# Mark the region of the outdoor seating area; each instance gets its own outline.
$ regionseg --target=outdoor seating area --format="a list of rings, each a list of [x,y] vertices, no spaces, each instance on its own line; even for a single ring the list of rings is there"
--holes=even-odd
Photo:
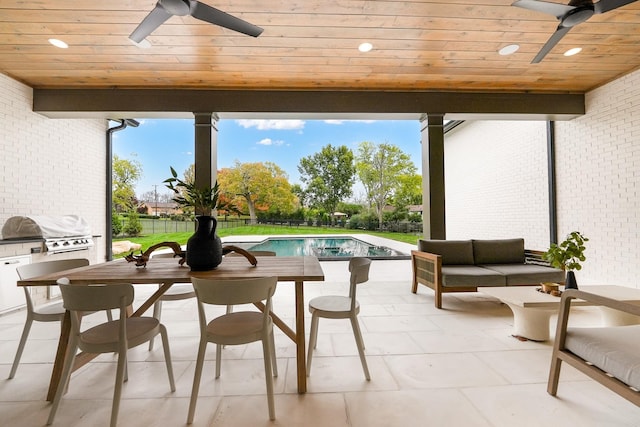
[[[419,239],[417,250],[412,251],[412,260],[413,278],[411,290],[415,294],[420,283],[435,291],[435,307],[442,308],[442,294],[453,292],[477,292],[479,287],[533,285],[543,282],[564,282],[564,271],[551,267],[542,260],[540,251],[526,250],[524,239],[517,238],[513,239],[469,240],[431,240]]]
[[[0,98],[2,169],[0,251],[0,426],[243,427],[640,427],[640,269],[638,173],[640,162],[640,0],[385,1],[221,2],[198,0],[88,2],[16,0],[1,3]],[[167,243],[176,256],[147,256]],[[291,238],[302,233],[322,235],[323,245],[311,246],[312,237]]]
[[[553,397],[557,395],[562,362],[566,363],[625,398],[636,405],[640,406],[640,347],[638,336],[640,328],[636,321],[640,315],[640,306],[592,294],[587,291],[569,290],[563,294],[561,303],[549,378],[548,391]],[[569,327],[571,303],[576,300],[599,305],[603,309],[624,313],[635,318],[636,324],[616,326],[581,328]]]
[[[407,290],[412,279],[410,260],[373,260],[367,285],[358,288],[359,319],[371,381],[365,379],[351,325],[342,319],[322,319],[306,394],[298,394],[296,372],[296,346],[279,328],[275,329],[275,351],[279,376],[272,378],[278,426],[510,426],[516,423],[535,426],[633,426],[640,420],[640,408],[567,364],[560,373],[558,398],[549,395],[546,390],[554,342],[523,342],[512,338],[513,315],[507,306],[481,293],[449,294],[445,309],[435,309],[431,291],[412,294]],[[176,391],[169,391],[163,347],[141,345],[128,351],[128,379],[123,385],[119,409],[119,426],[181,426],[186,424],[200,338],[196,299],[174,301],[163,306],[162,323],[167,327]],[[221,426],[270,425],[265,387],[265,369],[261,342],[222,348],[223,375],[215,380],[216,345],[207,345],[193,426]],[[19,376],[7,380],[24,321],[24,311],[0,317],[0,411],[6,424],[14,427],[44,425],[52,406],[45,400],[60,328],[57,323],[37,323],[33,328],[22,357]],[[53,425],[68,426],[107,425],[110,415],[117,355],[107,352],[72,374],[69,391],[65,394]],[[346,295],[349,291],[348,261],[321,262],[325,277],[323,282],[308,282],[304,284],[305,329],[308,337],[312,316],[307,310],[310,299],[326,295]],[[282,281],[273,298],[273,309],[286,324],[294,325],[294,285]],[[601,314],[596,307],[574,307],[571,312],[571,326],[600,326]],[[135,286],[135,309],[155,291],[154,286]],[[87,325],[104,323],[104,312],[97,312],[82,319]],[[226,314],[226,306],[204,307],[211,318]]]

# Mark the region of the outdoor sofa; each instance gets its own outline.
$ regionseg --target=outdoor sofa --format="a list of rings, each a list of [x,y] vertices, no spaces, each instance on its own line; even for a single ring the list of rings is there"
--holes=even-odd
[[[564,271],[550,267],[548,263],[542,259],[542,252],[524,249],[524,238],[514,239],[470,240],[418,240],[418,249],[411,252],[413,273],[412,292],[416,294],[419,282],[435,291],[435,306],[442,309],[442,294],[452,292],[476,292],[479,287],[534,285],[544,282],[564,283]]]

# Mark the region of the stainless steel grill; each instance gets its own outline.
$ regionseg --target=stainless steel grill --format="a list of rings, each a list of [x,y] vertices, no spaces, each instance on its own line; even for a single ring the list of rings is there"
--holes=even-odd
[[[83,250],[90,249],[94,244],[89,225],[82,217],[75,215],[67,215],[63,216],[15,216],[8,219],[2,229],[2,235],[3,239],[40,239],[44,240],[44,252],[51,254]]]

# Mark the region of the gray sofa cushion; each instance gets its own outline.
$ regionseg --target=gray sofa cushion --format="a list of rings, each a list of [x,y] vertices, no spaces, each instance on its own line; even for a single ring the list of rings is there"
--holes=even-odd
[[[473,257],[476,265],[493,264],[501,264],[524,263],[525,258],[524,253],[524,239],[520,238],[516,239],[479,240],[472,240],[473,248]]]
[[[640,390],[640,324],[639,325],[625,326],[594,328],[568,328],[565,347],[573,353],[604,371],[614,376],[626,384]]]
[[[490,264],[480,266],[506,276],[506,285],[535,285],[541,282],[564,282],[564,272],[559,269],[537,265],[529,264]]]
[[[504,276],[494,271],[480,267],[471,265],[459,265],[455,266],[442,266],[442,283],[444,287],[459,287],[482,286],[505,286],[506,281]]]
[[[418,239],[418,251],[427,252],[437,254],[441,256],[443,265],[474,265],[474,258],[472,242],[471,240],[430,240]]]

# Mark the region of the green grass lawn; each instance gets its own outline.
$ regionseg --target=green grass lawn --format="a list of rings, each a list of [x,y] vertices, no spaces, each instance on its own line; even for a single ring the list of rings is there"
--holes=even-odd
[[[389,239],[411,244],[416,244],[420,234],[403,233],[381,232],[361,230],[341,229],[332,228],[303,226],[295,227],[290,227],[263,225],[254,225],[231,228],[222,228],[217,230],[218,236],[223,237],[238,235],[291,235],[314,234],[341,235],[339,234],[368,234]],[[114,238],[114,241],[127,240],[142,245],[142,251],[157,243],[168,241],[175,241],[182,245],[186,244],[187,240],[194,233],[188,232],[157,234],[135,237]],[[117,258],[127,254],[114,255]]]

